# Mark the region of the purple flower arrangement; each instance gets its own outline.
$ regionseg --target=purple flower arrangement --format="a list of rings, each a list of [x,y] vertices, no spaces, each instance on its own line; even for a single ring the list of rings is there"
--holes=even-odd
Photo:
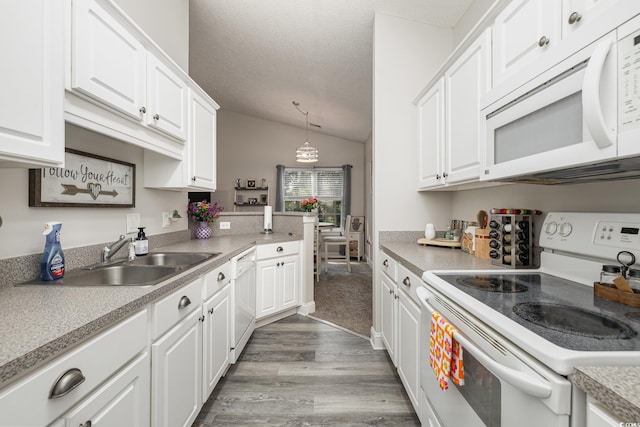
[[[224,209],[222,206],[218,205],[218,202],[210,203],[205,200],[199,202],[195,202],[189,203],[187,210],[187,214],[189,219],[197,222],[206,222],[210,223],[215,221],[219,216]]]

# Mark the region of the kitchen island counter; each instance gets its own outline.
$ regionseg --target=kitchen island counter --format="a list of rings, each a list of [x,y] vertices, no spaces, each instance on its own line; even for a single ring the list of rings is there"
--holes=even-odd
[[[155,249],[151,252],[219,252],[219,256],[188,269],[156,285],[146,287],[128,286],[56,286],[55,282],[50,285],[17,286],[9,285],[0,287],[0,312],[4,313],[0,327],[0,389],[51,360],[155,301],[225,263],[234,256],[255,245],[302,240],[301,235],[255,233],[223,236],[217,236],[211,239],[191,240]]]

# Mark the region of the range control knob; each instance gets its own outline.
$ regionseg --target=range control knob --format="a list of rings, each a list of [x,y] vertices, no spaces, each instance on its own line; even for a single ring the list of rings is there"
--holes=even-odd
[[[572,226],[570,223],[566,222],[559,225],[559,235],[563,237],[566,237],[570,235],[572,231]]]
[[[548,235],[552,235],[555,234],[558,228],[558,224],[556,222],[552,221],[546,224],[544,228],[544,232]]]

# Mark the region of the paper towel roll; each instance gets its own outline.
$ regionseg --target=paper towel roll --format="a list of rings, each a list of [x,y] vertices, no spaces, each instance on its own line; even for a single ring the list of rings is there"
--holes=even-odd
[[[265,206],[264,209],[264,230],[272,230],[272,206]]]

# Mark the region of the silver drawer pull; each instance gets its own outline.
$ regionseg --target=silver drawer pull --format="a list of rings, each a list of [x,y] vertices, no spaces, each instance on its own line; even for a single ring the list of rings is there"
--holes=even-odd
[[[543,36],[539,39],[538,44],[541,47],[543,47],[549,44],[550,40],[550,39],[545,36]]]
[[[404,278],[402,283],[406,286],[410,287],[411,285],[411,283],[409,278],[408,276]]]
[[[389,264],[387,259],[386,258],[383,262],[383,266],[386,267],[388,267]]]
[[[283,252],[283,250],[284,250],[282,246],[278,246],[276,250],[278,252]]]
[[[54,384],[50,392],[49,398],[57,398],[62,397],[69,393],[85,381],[85,378],[81,370],[76,368],[72,368],[67,371],[63,374],[60,377]]]
[[[79,427],[92,427],[92,423],[89,419],[88,421],[80,425]]]
[[[179,302],[178,307],[180,309],[182,309],[186,307],[191,304],[191,303],[190,299],[186,296],[182,296],[182,297]]]
[[[226,277],[221,271],[218,275],[217,280],[220,281],[224,280]]]
[[[568,23],[571,25],[575,24],[575,23],[580,21],[582,17],[578,12],[575,12],[571,13],[568,19]]]
[[[153,119],[157,121],[160,120],[160,116],[158,114],[154,114],[153,117]]]

